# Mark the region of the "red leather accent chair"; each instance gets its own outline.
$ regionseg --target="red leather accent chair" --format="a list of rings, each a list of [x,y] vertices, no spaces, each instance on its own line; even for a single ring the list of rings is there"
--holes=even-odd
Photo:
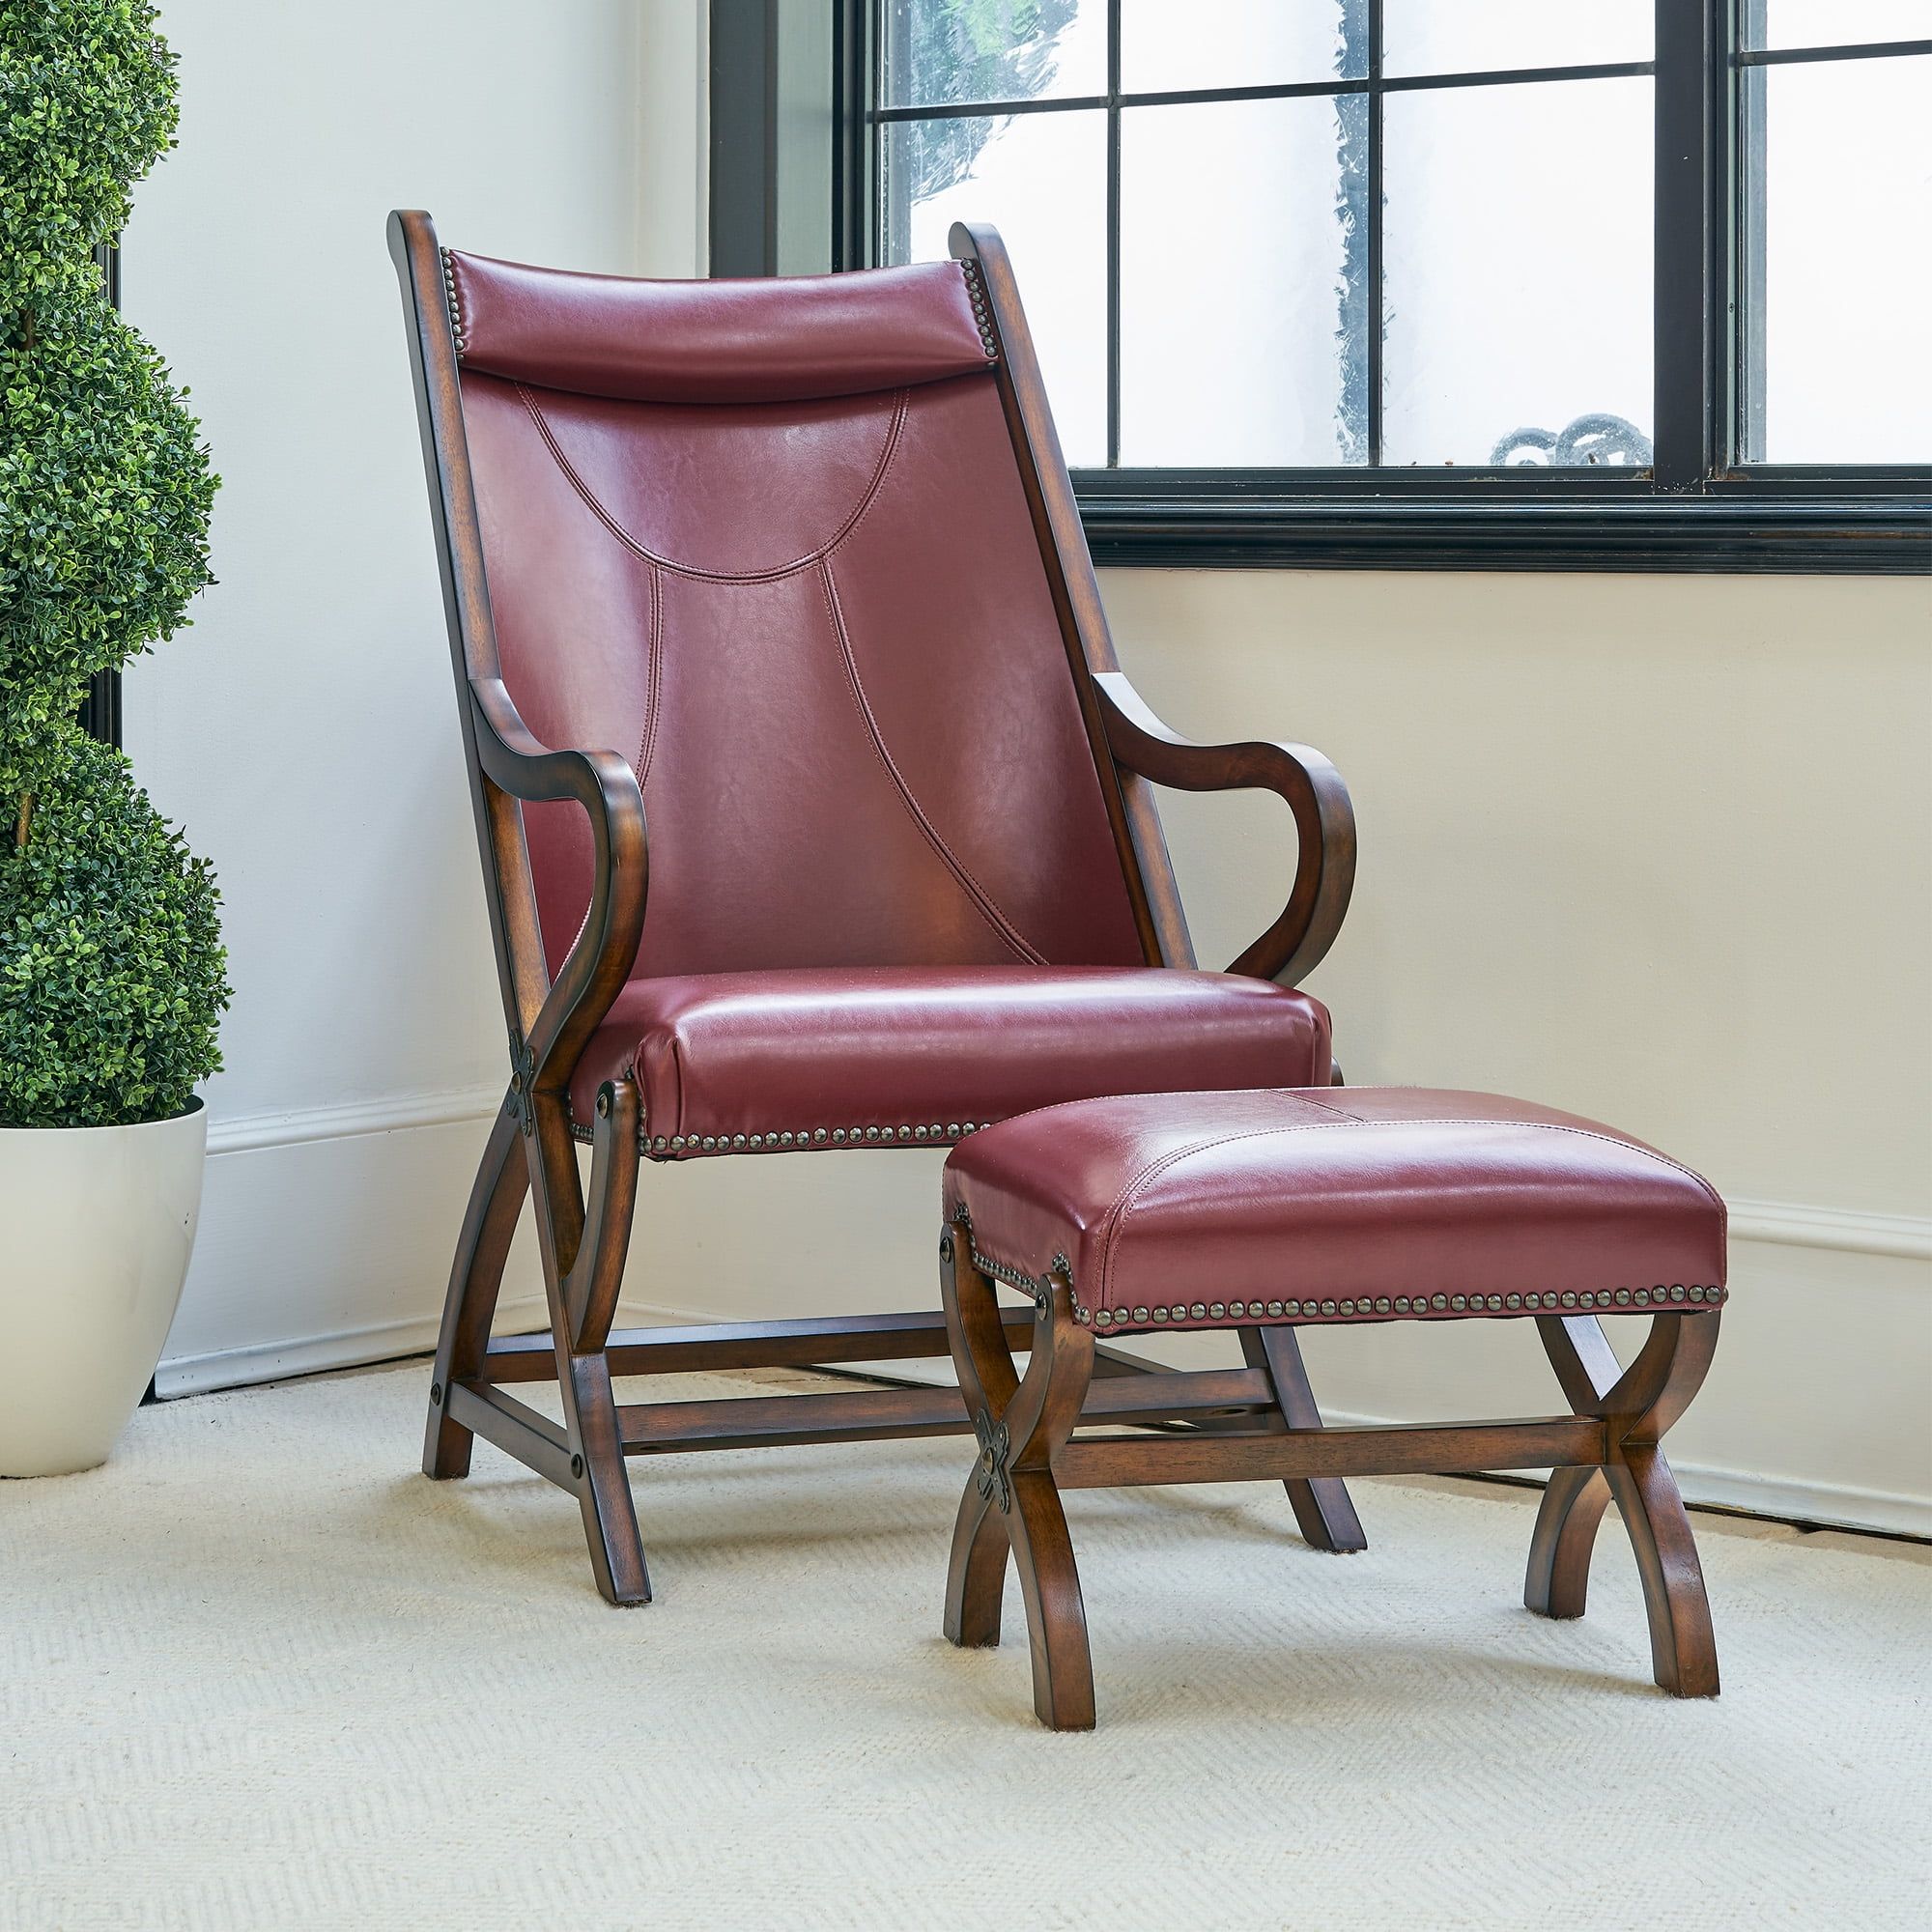
[[[969,1426],[951,1390],[618,1407],[611,1374],[946,1353],[941,1312],[613,1333],[639,1160],[940,1145],[1039,1105],[1112,1094],[1327,1084],[1332,1070],[1327,1013],[1294,985],[1327,951],[1347,907],[1354,858],[1348,795],[1328,762],[1300,746],[1190,746],[1156,722],[1120,675],[1006,254],[992,229],[954,230],[954,262],[808,279],[674,284],[569,273],[440,250],[425,213],[392,216],[464,733],[509,1035],[511,1078],[460,1239],[435,1372],[424,1467],[434,1477],[465,1474],[475,1431],[579,1495],[600,1586],[616,1603],[649,1596],[622,1457],[654,1449],[918,1433]],[[1226,973],[1196,970],[1148,781],[1192,789],[1268,788],[1290,805],[1300,843],[1290,905]],[[506,1250],[526,1189],[533,1192],[554,1332],[492,1341],[489,1331]],[[1337,1548],[1360,1543],[1340,1485],[1290,1486],[1305,1534]],[[561,1430],[505,1393],[509,1382],[559,1378]],[[1284,1404],[1312,1406],[1296,1358],[1274,1363]],[[594,1145],[586,1200],[572,1139]]]

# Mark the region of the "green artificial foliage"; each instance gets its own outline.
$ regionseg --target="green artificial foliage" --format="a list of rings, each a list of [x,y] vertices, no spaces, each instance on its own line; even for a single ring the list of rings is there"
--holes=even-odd
[[[0,0],[0,284],[14,297],[83,280],[92,250],[126,224],[132,186],[172,144],[177,116],[173,55],[157,37],[154,9],[144,0]]]
[[[15,1125],[99,1124],[167,1117],[187,1106],[195,1081],[216,1065],[215,1021],[227,999],[215,888],[207,862],[193,857],[133,781],[125,756],[65,724],[51,732],[29,838],[14,862],[10,890],[0,896],[0,1116]]]
[[[215,1030],[229,998],[213,878],[139,790],[122,754],[89,739],[75,724],[89,681],[170,636],[208,576],[208,527],[214,484],[197,424],[156,355],[107,303],[95,252],[126,220],[130,187],[171,145],[176,119],[174,67],[146,0],[0,0],[0,1125],[98,1126],[164,1118],[189,1106],[195,1083],[220,1065]]]

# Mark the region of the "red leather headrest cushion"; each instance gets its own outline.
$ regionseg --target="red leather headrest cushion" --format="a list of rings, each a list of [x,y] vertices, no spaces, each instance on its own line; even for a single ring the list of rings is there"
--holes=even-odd
[[[702,281],[657,281],[568,272],[446,251],[446,284],[464,367],[547,388],[636,401],[691,404],[809,400],[892,389],[986,370],[994,360],[976,318],[961,263],[946,262],[812,277]]]

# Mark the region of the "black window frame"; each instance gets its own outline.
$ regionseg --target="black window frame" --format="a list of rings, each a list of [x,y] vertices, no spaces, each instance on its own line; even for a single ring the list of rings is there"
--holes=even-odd
[[[83,730],[93,739],[119,750],[123,743],[123,676],[117,668],[93,673],[80,705],[79,722]],[[101,273],[107,301],[117,312],[121,307],[121,253],[118,237],[96,246],[95,257]]]
[[[1655,73],[1655,463],[1648,471],[1531,468],[1120,469],[1075,470],[1073,481],[1096,563],[1182,567],[1316,567],[1915,574],[1932,572],[1932,467],[1745,464],[1738,455],[1748,402],[1740,385],[1752,347],[1743,333],[1763,310],[1738,298],[1762,270],[1760,210],[1742,208],[1755,75],[1788,61],[1913,51],[1932,60],[1932,41],[1746,52],[1764,0],[1657,0],[1653,61],[1564,72]],[[872,100],[881,0],[828,0],[820,9],[772,0],[712,0],[712,273],[793,272],[869,266],[876,230],[874,156],[879,125],[927,116],[923,109],[879,109]],[[1118,66],[1120,0],[1109,0],[1112,65],[1105,95],[1079,98],[1109,115],[1109,439],[1118,438],[1119,132],[1123,102],[1370,92],[1372,195],[1383,93],[1406,84],[1373,71],[1366,81],[1123,96]],[[1380,329],[1371,325],[1371,393],[1378,410]],[[1373,49],[1379,49],[1381,0],[1370,0]]]

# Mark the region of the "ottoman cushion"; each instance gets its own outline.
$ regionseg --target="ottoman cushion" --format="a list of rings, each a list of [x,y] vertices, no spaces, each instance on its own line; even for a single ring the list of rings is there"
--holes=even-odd
[[[1630,1311],[1720,1302],[1726,1259],[1724,1205],[1701,1177],[1641,1143],[1593,1122],[1500,1095],[1419,1089],[1353,1088],[1149,1094],[1080,1101],[1036,1111],[988,1127],[952,1151],[945,1173],[948,1218],[968,1220],[981,1270],[1025,1285],[1063,1263],[1071,1275],[1076,1319],[1107,1330]]]

